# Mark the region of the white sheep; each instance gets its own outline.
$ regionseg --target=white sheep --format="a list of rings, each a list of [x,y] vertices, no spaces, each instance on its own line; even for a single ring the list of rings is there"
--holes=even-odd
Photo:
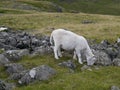
[[[88,44],[86,39],[82,36],[80,36],[70,31],[69,31],[62,29],[57,29],[55,30],[51,33],[50,40],[51,45],[54,45],[53,50],[54,48],[54,53],[55,59],[59,59],[59,57],[62,57],[61,50],[61,48],[65,50],[72,50],[74,51],[74,55],[73,57],[74,59],[76,55],[77,55],[79,63],[82,64],[83,64],[82,60],[81,59],[81,52],[83,52],[86,57],[87,61],[88,66],[89,65],[93,65],[95,61],[94,55],[91,50]]]

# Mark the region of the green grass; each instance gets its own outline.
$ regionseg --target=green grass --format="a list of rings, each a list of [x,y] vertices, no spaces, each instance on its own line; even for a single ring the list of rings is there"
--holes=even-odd
[[[15,1],[9,0],[11,1],[7,0],[1,0],[0,7],[8,9],[17,9],[17,10],[21,9],[25,9],[26,8],[22,8],[25,4],[27,7],[31,7],[37,12],[45,11],[48,12],[56,12],[60,11],[58,10],[59,6],[61,8],[63,12],[79,12],[86,13],[99,14],[114,15],[120,15],[120,1],[118,0],[13,0]],[[33,9],[28,10],[30,11]]]
[[[8,26],[17,30],[26,30],[30,31],[30,32],[35,34],[35,33],[39,34],[40,33],[48,35],[52,32],[52,29],[50,28],[56,28],[54,29],[60,28],[64,28],[72,31],[78,34],[85,36],[87,38],[95,39],[99,41],[104,40],[102,39],[107,39],[111,41],[115,41],[120,35],[120,29],[119,31],[120,25],[120,16],[101,15],[95,14],[88,14],[80,13],[76,14],[72,13],[50,13],[40,12],[42,13],[28,14],[14,14],[4,15],[0,16],[0,25],[3,25]],[[81,23],[85,20],[89,20],[93,21],[93,23],[87,24],[83,24]]]
[[[38,81],[33,84],[31,84],[27,86],[23,86],[15,88],[15,90],[48,90],[109,90],[112,85],[120,86],[120,75],[119,77],[120,72],[120,68],[118,67],[111,66],[105,67],[100,67],[99,71],[93,68],[92,71],[87,71],[89,70],[83,71],[80,70],[80,69],[82,66],[77,63],[79,62],[75,61],[75,62],[77,65],[77,67],[74,73],[70,73],[68,68],[58,66],[58,63],[69,59],[72,57],[67,57],[61,58],[61,59],[57,61],[58,60],[53,59],[53,55],[46,55],[44,56],[28,57],[24,57],[19,63],[25,64],[27,68],[30,68],[44,64],[48,65],[52,67],[57,70],[57,74],[47,81]]]
[[[120,11],[119,13],[120,7],[120,1],[116,0],[71,0],[71,3],[70,0],[64,0],[60,2],[59,0],[46,0],[49,1],[54,2],[63,7],[63,9],[64,7],[66,11],[70,12],[74,11],[77,12],[75,11],[80,12],[88,13],[99,14],[105,14],[109,15],[107,14],[112,15],[120,15]]]
[[[37,11],[42,11],[53,12],[57,12],[58,11],[58,7],[53,3],[48,1],[42,1],[28,0],[24,1],[26,0],[20,0],[20,2],[25,3],[29,5],[31,5],[40,9]]]
[[[86,71],[81,71],[80,69],[83,65],[78,64],[78,61],[74,61],[74,64],[75,62],[77,66],[74,73],[70,73],[69,69],[68,68],[59,66],[58,63],[69,60],[69,59],[73,57],[67,56],[65,56],[59,60],[55,60],[52,53],[52,55],[46,55],[30,57],[26,56],[22,58],[23,59],[17,62],[23,64],[26,69],[31,69],[31,68],[39,66],[44,64],[47,65],[48,65],[53,68],[57,71],[57,74],[50,78],[49,80],[45,81],[37,81],[27,86],[18,86],[13,90],[109,90],[112,85],[116,85],[116,86],[120,87],[120,75],[119,77],[120,72],[120,68],[118,67],[113,66],[101,67],[97,70],[93,67],[92,66],[92,71],[84,70]],[[5,67],[4,69],[1,65],[0,68],[0,79],[4,79],[8,77],[7,73],[5,71]],[[14,82],[13,80],[12,82]]]

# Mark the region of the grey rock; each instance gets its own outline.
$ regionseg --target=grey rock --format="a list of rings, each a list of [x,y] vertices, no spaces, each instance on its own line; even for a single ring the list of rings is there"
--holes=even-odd
[[[6,70],[8,74],[9,73],[11,75],[14,73],[18,73],[23,71],[24,69],[23,65],[16,63],[10,63],[12,64],[7,64],[4,66],[8,69]]]
[[[19,84],[24,85],[28,85],[28,84],[33,82],[37,80],[38,80],[42,81],[47,80],[52,76],[55,74],[56,74],[56,70],[55,70],[52,68],[46,65],[42,65],[37,67],[32,69],[23,76],[18,82]],[[35,72],[33,72],[34,69]]]
[[[111,59],[112,60],[117,57],[118,53],[118,52],[115,48],[111,47],[110,47],[106,49],[106,53],[108,54]]]
[[[56,74],[56,70],[55,70],[52,68],[46,65],[42,65],[36,68],[36,74],[35,79],[38,80],[48,80],[52,75]]]
[[[34,48],[34,51],[32,55],[34,56],[35,55],[42,55],[49,54],[53,52],[52,48],[48,46],[49,47],[42,46]]]
[[[118,53],[117,58],[120,58],[120,46],[118,49]]]
[[[16,86],[12,83],[7,83],[1,80],[0,81],[0,90],[11,90]]]
[[[6,44],[10,45],[15,47],[17,43],[17,40],[13,37],[8,37],[8,39],[6,39]]]
[[[26,70],[16,73],[11,74],[8,79],[11,80],[18,80],[22,78],[29,70]]]
[[[0,42],[0,48],[4,48],[6,50],[12,50],[17,48],[14,47],[9,45],[5,45],[5,44]]]
[[[2,54],[0,54],[0,65],[4,65],[10,63],[10,61]]]
[[[81,71],[87,70],[91,71],[93,70],[89,67],[91,66],[85,65],[81,67]]]
[[[95,54],[96,61],[95,64],[100,65],[107,66],[112,64],[112,62],[108,55],[109,54],[107,54],[103,51],[98,51],[100,50],[92,52]]]
[[[35,80],[31,78],[29,74],[30,73],[27,73],[17,82],[21,85],[27,85],[34,81]]]
[[[71,69],[75,69],[76,67],[76,65],[70,60],[66,61],[68,62],[65,61],[61,63],[57,64],[60,66],[62,66],[67,67]]]
[[[85,20],[81,22],[83,23],[81,24],[88,24],[95,23],[93,21],[89,20]]]
[[[117,58],[113,59],[113,65],[118,66],[120,66],[120,58]]]
[[[5,52],[4,53],[5,56],[11,61],[15,61],[20,60],[22,56],[29,55],[29,50],[27,49],[24,49],[20,50],[8,50]]]
[[[111,89],[112,90],[120,90],[120,88],[116,86],[112,86]]]
[[[8,37],[10,35],[6,32],[2,32],[0,33],[1,37]]]

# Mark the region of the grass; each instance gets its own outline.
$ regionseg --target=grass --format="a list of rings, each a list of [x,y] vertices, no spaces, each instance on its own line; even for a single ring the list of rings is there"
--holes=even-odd
[[[120,1],[118,0],[12,0],[14,1],[10,0],[11,1],[7,0],[1,0],[0,7],[8,9],[15,9],[20,10],[18,9],[26,10],[26,8],[23,8],[24,6],[28,8],[29,8],[30,12],[32,9],[35,10],[37,12],[45,11],[50,12],[57,12],[61,11],[59,9],[60,7],[63,12],[77,12],[97,14],[113,15],[118,15],[119,17],[120,13]]]
[[[120,68],[118,67],[112,66],[104,67],[100,67],[99,71],[93,68],[92,71],[87,71],[89,70],[83,71],[80,70],[80,69],[82,66],[76,63],[78,62],[76,60],[75,62],[77,65],[77,68],[74,73],[70,73],[68,68],[58,66],[58,63],[66,60],[72,58],[70,57],[66,57],[62,58],[58,61],[57,62],[54,58],[53,60],[53,55],[44,55],[46,56],[29,57],[24,57],[19,63],[25,64],[27,68],[28,66],[29,68],[37,66],[44,64],[46,64],[52,67],[57,70],[57,75],[56,75],[47,81],[41,82],[42,81],[38,81],[33,84],[31,84],[27,86],[23,86],[15,88],[15,90],[47,90],[109,90],[112,85],[120,86],[120,78],[119,76],[120,72]]]
[[[119,8],[120,10],[120,1],[116,0],[117,1],[113,0],[115,1],[111,0],[62,0],[61,2],[58,0],[46,0],[49,1],[56,3],[64,8],[65,8],[66,11],[71,12],[82,12],[86,13],[99,14],[105,14],[109,15],[107,14],[112,15],[120,15]]]
[[[76,14],[72,13],[54,13],[40,12],[42,13],[28,14],[14,14],[4,15],[0,16],[0,25],[3,25],[8,26],[17,30],[27,30],[33,33],[40,33],[48,35],[52,32],[52,29],[50,28],[56,28],[54,29],[60,28],[64,28],[72,31],[78,34],[85,36],[86,38],[90,38],[95,39],[99,41],[104,40],[102,39],[107,39],[111,41],[115,41],[120,35],[120,29],[119,31],[120,25],[120,16],[101,15],[95,14],[88,14],[80,13]],[[81,23],[86,20],[89,20],[93,22],[94,23],[85,24]]]

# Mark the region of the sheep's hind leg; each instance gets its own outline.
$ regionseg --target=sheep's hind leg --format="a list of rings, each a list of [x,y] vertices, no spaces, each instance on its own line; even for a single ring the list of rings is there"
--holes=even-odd
[[[76,60],[77,60],[76,54],[75,50],[74,52],[73,59]]]
[[[54,53],[55,59],[59,59],[58,54],[58,48],[56,47],[54,47]]]
[[[58,50],[58,56],[61,57],[62,57],[62,54],[60,48]]]

